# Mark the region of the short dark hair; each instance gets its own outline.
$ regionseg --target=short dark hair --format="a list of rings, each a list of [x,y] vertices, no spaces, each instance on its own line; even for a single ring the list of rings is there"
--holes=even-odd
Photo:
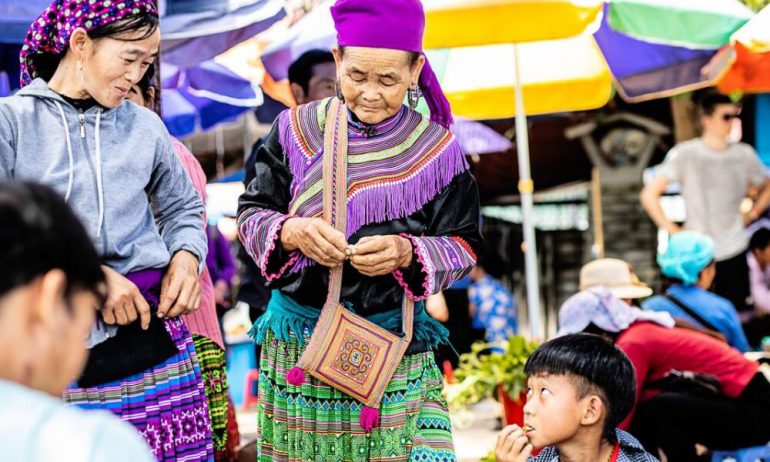
[[[581,399],[594,392],[601,397],[607,409],[607,413],[604,423],[604,437],[611,442],[615,442],[615,429],[632,410],[636,395],[636,376],[634,367],[629,358],[616,346],[610,340],[598,335],[582,333],[555,338],[541,345],[530,357],[525,366],[525,373],[529,376],[550,374],[567,376],[572,379]]]
[[[770,244],[770,229],[763,227],[756,230],[752,235],[749,244],[750,250],[762,250],[767,248]]]
[[[100,261],[92,242],[82,224],[60,196],[48,187],[27,182],[8,181],[0,183],[0,257],[4,266],[0,274],[0,298],[11,291],[28,283],[54,269],[61,269],[67,277],[65,296],[69,297],[77,289],[85,289],[101,297],[100,286],[105,280]]]
[[[314,49],[305,52],[289,66],[288,73],[288,78],[290,82],[300,85],[305,93],[307,94],[309,90],[309,83],[313,75],[313,69],[316,65],[325,63],[334,62],[334,55],[329,51],[318,49]]]
[[[156,13],[146,12],[140,12],[102,26],[88,32],[88,36],[94,41],[104,38],[112,38],[125,41],[138,41],[143,40],[151,36],[159,27],[159,18]],[[39,75],[43,80],[48,81],[52,78],[61,60],[68,50],[57,54],[47,53],[37,54],[32,57]],[[127,33],[140,32],[141,30],[142,34],[136,37],[130,38],[124,37]]]
[[[729,96],[712,90],[709,90],[695,96],[698,112],[702,116],[711,116],[718,105],[726,104],[739,106],[739,104],[735,103]]]

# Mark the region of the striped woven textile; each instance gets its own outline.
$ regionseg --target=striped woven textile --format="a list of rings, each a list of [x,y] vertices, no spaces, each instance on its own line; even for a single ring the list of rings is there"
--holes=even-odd
[[[391,461],[452,462],[456,460],[452,443],[451,426],[442,392],[442,378],[431,352],[405,356],[388,386],[381,406],[379,426],[367,434],[359,424],[359,415],[363,404],[307,375],[305,383],[299,387],[288,385],[285,378],[288,370],[295,365],[303,349],[295,339],[285,343],[276,339],[272,331],[268,331],[263,346],[260,366],[258,424],[259,430],[257,445],[259,462],[298,462],[303,461],[336,462]]]
[[[348,125],[348,190],[347,237],[366,224],[393,220],[410,215],[419,210],[448,185],[455,176],[469,168],[461,148],[453,134],[439,125],[431,123],[419,113],[402,106],[398,114],[375,126],[363,126],[351,120]],[[322,162],[324,130],[330,98],[282,112],[279,118],[279,129],[282,145],[288,158],[293,180],[291,188],[292,199],[289,205],[289,215],[307,217],[322,217]],[[375,133],[368,132],[374,127]]]
[[[178,318],[164,320],[166,328],[179,349],[179,353],[153,368],[117,381],[89,388],[68,388],[62,397],[67,404],[90,410],[107,410],[134,426],[145,439],[159,462],[213,462],[213,449],[209,414],[201,372],[199,368],[192,338],[183,321]]]
[[[350,119],[348,125],[348,196],[346,233],[348,237],[367,224],[403,218],[419,210],[438,195],[459,174],[467,170],[468,166],[461,148],[451,132],[403,106],[398,114],[374,126],[363,126]],[[278,118],[280,142],[288,161],[292,176],[288,215],[273,210],[253,208],[242,213],[238,219],[240,237],[247,251],[255,261],[268,281],[278,279],[287,272],[294,273],[316,264],[298,251],[289,252],[286,261],[272,269],[269,263],[283,223],[289,216],[322,217],[323,163],[323,135],[330,98],[285,111]],[[393,274],[414,300],[422,300],[450,285],[467,274],[476,261],[476,256],[467,243],[454,236],[426,237],[406,236],[411,239],[426,277],[421,293],[413,293],[399,271]]]
[[[228,441],[228,393],[229,387],[227,377],[225,351],[218,346],[215,342],[203,336],[193,335],[194,344],[201,371],[206,394],[211,424],[214,452],[216,462],[225,462],[232,459],[233,455],[227,452],[231,450]]]

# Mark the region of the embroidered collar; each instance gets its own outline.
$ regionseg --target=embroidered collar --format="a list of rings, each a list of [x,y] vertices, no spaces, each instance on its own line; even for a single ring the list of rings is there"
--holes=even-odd
[[[348,132],[351,137],[360,137],[369,138],[380,135],[387,134],[402,122],[404,117],[408,111],[407,107],[402,105],[400,110],[394,115],[376,124],[367,124],[359,120],[355,113],[348,109]]]

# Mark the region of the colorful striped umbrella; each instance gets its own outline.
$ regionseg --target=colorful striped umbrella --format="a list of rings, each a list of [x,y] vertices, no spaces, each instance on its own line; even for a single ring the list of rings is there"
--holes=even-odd
[[[423,0],[426,14],[426,29],[424,39],[425,48],[448,48],[506,43],[518,43],[565,38],[581,34],[595,19],[602,6],[603,0]]]
[[[766,7],[739,30],[733,34],[730,40],[730,45],[722,49],[712,61],[706,69],[707,74],[718,82],[718,88],[724,92],[733,92],[738,91],[752,93],[759,93],[770,92],[770,7]]]
[[[262,104],[263,96],[259,88],[215,61],[210,60],[190,69],[181,68],[165,63],[161,66],[161,99],[163,119],[170,133],[178,137],[186,136],[198,130],[206,130],[217,124],[236,118],[241,114]]]
[[[648,42],[692,48],[715,49],[727,43],[731,35],[754,16],[750,9],[737,0],[612,0],[609,4],[609,25],[616,31],[631,37]]]
[[[585,34],[572,38],[534,42],[518,45],[521,82],[526,115],[544,114],[595,109],[606,104],[612,95],[612,80],[607,65],[593,39]],[[454,114],[476,120],[510,118],[516,115],[515,87],[517,83],[516,74],[515,46],[511,44],[503,44],[428,51],[427,55],[441,83],[442,88],[450,102]]]
[[[612,73],[616,87],[623,98],[630,102],[637,102],[664,97],[713,85],[714,80],[703,74],[702,69],[716,53],[719,48],[691,48],[650,42],[638,39],[617,31],[610,26],[609,20],[614,4],[607,4],[601,25],[594,37]]]

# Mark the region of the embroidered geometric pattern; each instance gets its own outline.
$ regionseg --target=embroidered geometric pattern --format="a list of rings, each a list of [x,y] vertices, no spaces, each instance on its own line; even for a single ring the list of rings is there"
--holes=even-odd
[[[228,391],[229,387],[227,379],[225,353],[218,345],[208,338],[193,334],[194,343],[202,374],[208,405],[211,424],[215,459],[219,462],[227,448]]]
[[[392,220],[411,215],[431,200],[459,174],[468,169],[468,164],[458,142],[451,132],[403,106],[397,115],[377,126],[378,134],[367,135],[352,122],[349,123],[348,144],[348,192],[347,237],[366,224]],[[323,135],[330,98],[285,111],[279,117],[281,144],[288,158],[293,180],[291,188],[292,199],[289,205],[289,214],[306,217],[322,217],[322,177]]]
[[[372,361],[379,351],[379,347],[373,343],[368,342],[366,339],[357,335],[351,331],[345,331],[344,337],[344,341],[334,358],[333,367],[336,371],[349,377],[359,383],[363,384],[368,373],[372,365]]]
[[[401,270],[394,271],[393,275],[405,289],[410,298],[416,301],[423,300],[429,296],[446,288],[454,282],[465,277],[476,263],[477,257],[469,245],[462,238],[451,236],[444,236],[432,237],[424,236],[420,237],[403,234],[402,236],[409,238],[412,242],[416,254],[426,276],[423,286],[423,292],[419,294],[414,294],[405,281]]]
[[[367,434],[360,425],[359,415],[363,406],[360,402],[311,377],[299,387],[286,383],[286,374],[296,363],[303,349],[294,338],[289,342],[280,342],[269,329],[264,340],[260,366],[257,450],[259,462],[366,462],[404,462],[408,461],[455,462],[449,417],[442,391],[442,378],[431,352],[405,356],[387,387],[381,404],[379,425]]]
[[[144,437],[158,461],[163,462],[185,461],[194,462],[211,462],[214,456],[212,441],[211,425],[203,380],[192,338],[181,318],[161,320],[180,351],[155,367],[120,380],[89,388],[68,388],[63,395],[64,403],[88,410],[108,410],[133,426]]]

